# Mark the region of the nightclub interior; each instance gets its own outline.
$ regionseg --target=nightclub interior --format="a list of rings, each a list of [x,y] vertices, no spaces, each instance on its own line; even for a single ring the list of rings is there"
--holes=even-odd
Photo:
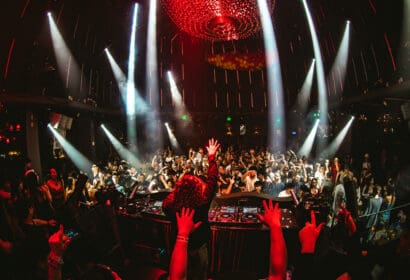
[[[0,279],[140,279],[144,280],[303,279],[407,279],[410,256],[410,94],[410,0],[36,0],[4,0],[0,5],[0,151]]]

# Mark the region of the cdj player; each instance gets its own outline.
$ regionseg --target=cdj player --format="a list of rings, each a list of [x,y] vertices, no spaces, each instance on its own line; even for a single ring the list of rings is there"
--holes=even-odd
[[[243,207],[241,213],[240,211],[240,216],[239,218],[240,222],[245,223],[260,223],[259,218],[258,220],[257,214],[260,213],[260,208],[256,207]]]
[[[142,212],[144,213],[156,215],[164,215],[163,211],[162,210],[162,201],[154,201],[148,205]]]
[[[259,214],[263,214],[263,210],[259,207],[249,206],[251,207],[246,206],[242,207],[234,206],[224,206],[220,207],[211,208],[208,214],[208,219],[211,224],[218,225],[224,225],[233,224],[237,226],[243,225],[244,227],[251,226],[261,226],[261,223],[257,216]],[[297,227],[296,216],[294,209],[287,209],[282,209],[281,226],[284,228],[293,228]]]

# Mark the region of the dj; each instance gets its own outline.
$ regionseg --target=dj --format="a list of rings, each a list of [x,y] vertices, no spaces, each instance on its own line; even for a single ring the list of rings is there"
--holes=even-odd
[[[176,242],[188,242],[188,262],[187,279],[207,279],[208,259],[207,241],[211,238],[210,227],[208,221],[208,213],[211,202],[216,192],[218,173],[217,166],[215,160],[215,155],[220,146],[217,140],[210,139],[207,147],[209,167],[206,182],[193,175],[185,175],[177,181],[174,187],[174,191],[167,196],[162,204],[163,210],[175,223],[176,213],[181,211],[182,207],[187,208],[195,209],[194,223],[201,222],[201,224],[189,237],[189,243],[187,236],[183,236],[177,235]]]

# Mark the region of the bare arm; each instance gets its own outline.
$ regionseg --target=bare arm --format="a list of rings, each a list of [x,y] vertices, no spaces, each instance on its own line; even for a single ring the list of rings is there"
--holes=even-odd
[[[221,191],[221,194],[229,194],[231,193],[234,182],[234,181],[233,177],[232,177],[229,182],[228,188],[225,189]]]
[[[280,222],[281,218],[281,209],[278,208],[277,202],[273,208],[272,200],[269,201],[269,207],[264,199],[263,206],[265,211],[264,215],[258,214],[258,218],[264,223],[269,226],[270,230],[270,253],[269,280],[281,280],[285,279],[286,268],[287,262],[287,251],[285,242]]]
[[[40,219],[33,217],[35,216],[34,211],[34,207],[30,207],[28,211],[28,213],[27,217],[25,221],[25,224],[29,225],[38,226],[54,226],[56,225],[56,221],[52,219],[50,220],[46,220]]]
[[[157,158],[157,154],[156,156],[155,154],[151,162],[151,167],[154,168],[155,166],[155,162]]]
[[[220,145],[217,140],[211,139],[210,138],[208,146],[206,148],[208,152],[208,158],[209,162],[208,175],[206,184],[206,188],[204,194],[204,198],[206,201],[211,200],[216,188],[218,176],[217,166],[215,160],[215,155],[220,146]]]
[[[246,171],[242,176],[241,178],[242,182],[245,182],[246,181],[246,177],[248,177],[250,173],[250,171]]]
[[[61,224],[59,231],[50,236],[48,242],[51,250],[48,256],[48,280],[62,280],[62,272],[61,268],[63,264],[63,260],[62,258],[63,254],[67,248],[70,240],[63,232],[63,227]]]
[[[177,237],[171,258],[170,263],[169,280],[183,280],[187,279],[188,247],[189,237],[190,233],[196,229],[200,226],[201,222],[194,223],[193,218],[196,211],[193,210],[182,208],[181,213],[182,214],[176,213],[177,224],[178,226],[178,232]]]

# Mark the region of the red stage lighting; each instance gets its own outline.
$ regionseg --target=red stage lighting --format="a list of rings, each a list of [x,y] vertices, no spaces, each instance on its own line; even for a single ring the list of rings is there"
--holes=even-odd
[[[259,31],[261,27],[259,19],[259,14],[257,0],[211,0],[207,1],[199,0],[161,0],[170,17],[180,29],[195,37],[215,41],[222,41],[237,40],[245,38]],[[267,0],[270,11],[273,11],[275,0]]]

